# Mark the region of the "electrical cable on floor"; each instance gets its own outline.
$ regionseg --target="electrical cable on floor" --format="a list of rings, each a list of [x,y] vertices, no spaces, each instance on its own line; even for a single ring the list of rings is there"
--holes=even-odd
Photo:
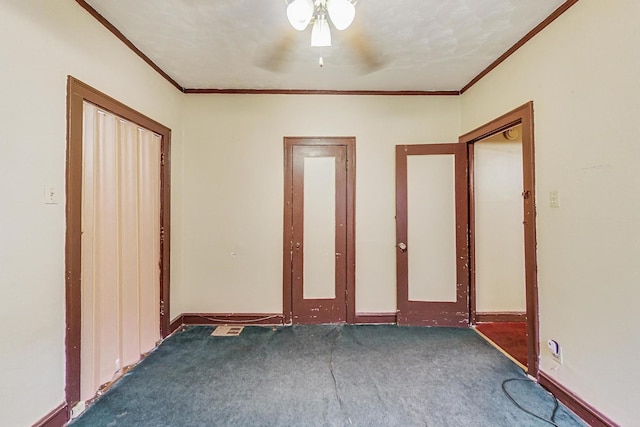
[[[502,381],[502,389],[505,394],[510,401],[517,407],[524,412],[555,427],[560,427],[555,422],[555,418],[559,405],[557,398],[552,394],[551,395],[554,400],[554,408],[551,415],[551,419],[546,419],[526,409],[519,404],[511,395],[506,388],[506,384],[510,382],[517,381],[522,381],[526,382],[535,383],[535,382],[527,378],[513,378]]]
[[[221,319],[202,315],[198,315],[198,317],[214,322],[229,324],[235,323],[236,324],[247,324],[254,323],[280,317],[279,315],[272,315],[264,317],[253,319],[243,320],[239,320]]]
[[[338,338],[341,336],[342,330],[339,328],[332,342],[330,353],[329,365],[334,384],[334,388],[337,399],[342,412],[346,414],[349,424],[353,424],[351,419],[344,407],[343,402],[339,394],[338,390],[338,386],[336,376],[334,370],[334,365],[333,361],[335,348]]]

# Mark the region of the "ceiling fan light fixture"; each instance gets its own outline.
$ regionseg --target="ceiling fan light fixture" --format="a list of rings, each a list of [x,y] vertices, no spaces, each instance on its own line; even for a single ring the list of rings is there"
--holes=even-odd
[[[331,46],[331,37],[329,25],[325,15],[319,15],[316,19],[313,26],[312,31],[311,42],[311,46],[316,47],[322,47]]]
[[[303,31],[308,25],[313,15],[315,7],[312,0],[295,0],[287,6],[287,17],[291,25],[298,31]]]
[[[353,21],[355,16],[355,6],[350,0],[326,0],[326,6],[331,20],[337,30],[343,30],[349,27]]]

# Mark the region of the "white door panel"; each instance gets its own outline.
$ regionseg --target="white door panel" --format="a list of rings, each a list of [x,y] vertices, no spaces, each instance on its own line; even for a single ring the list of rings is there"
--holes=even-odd
[[[455,302],[457,286],[456,279],[456,250],[455,167],[453,155],[434,155],[430,156],[409,156],[407,160],[407,175],[408,197],[407,205],[408,217],[408,240],[410,241],[408,277],[409,301],[420,301]]]
[[[305,157],[304,162],[304,237],[303,298],[308,299],[335,299],[335,221],[335,157]]]
[[[141,354],[151,350],[159,338],[160,182],[160,136],[85,102],[84,106],[82,208],[82,250],[81,281],[82,285],[81,364],[81,401],[92,398],[101,385],[111,381],[120,369],[139,360]]]

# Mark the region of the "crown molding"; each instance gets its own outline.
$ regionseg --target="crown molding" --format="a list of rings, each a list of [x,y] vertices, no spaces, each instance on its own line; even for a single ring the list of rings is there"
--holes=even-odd
[[[550,15],[517,42],[510,48],[475,77],[466,85],[460,90],[460,94],[464,93],[490,72],[503,62],[545,28],[554,21],[571,7],[576,4],[579,0],[567,0]]]
[[[112,24],[84,0],[75,1],[143,60],[177,89],[186,94],[267,94],[290,95],[372,95],[395,96],[457,96],[463,94],[490,72],[503,62],[541,31],[554,21],[571,7],[580,0],[568,0],[560,6],[550,15],[476,76],[460,90],[427,91],[345,90],[313,90],[291,89],[240,89],[186,88],[182,86],[156,64],[137,47]]]
[[[458,90],[436,91],[392,91],[370,90],[315,90],[293,89],[185,89],[183,93],[190,94],[266,94],[289,95],[375,95],[398,96],[456,96],[460,94]]]
[[[91,15],[108,30],[119,39],[137,55],[170,83],[180,91],[184,92],[185,89],[155,63],[139,49],[121,32],[112,24],[84,0],[76,0],[77,3]]]

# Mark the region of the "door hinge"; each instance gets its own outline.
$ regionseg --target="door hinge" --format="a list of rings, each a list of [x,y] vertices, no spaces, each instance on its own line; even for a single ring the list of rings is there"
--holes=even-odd
[[[165,304],[163,300],[161,301],[160,302],[160,316],[164,316],[165,314]]]
[[[165,154],[163,153],[161,153],[161,166],[164,166],[165,164]]]
[[[162,225],[160,228],[160,242],[163,243],[164,243],[164,228]]]

